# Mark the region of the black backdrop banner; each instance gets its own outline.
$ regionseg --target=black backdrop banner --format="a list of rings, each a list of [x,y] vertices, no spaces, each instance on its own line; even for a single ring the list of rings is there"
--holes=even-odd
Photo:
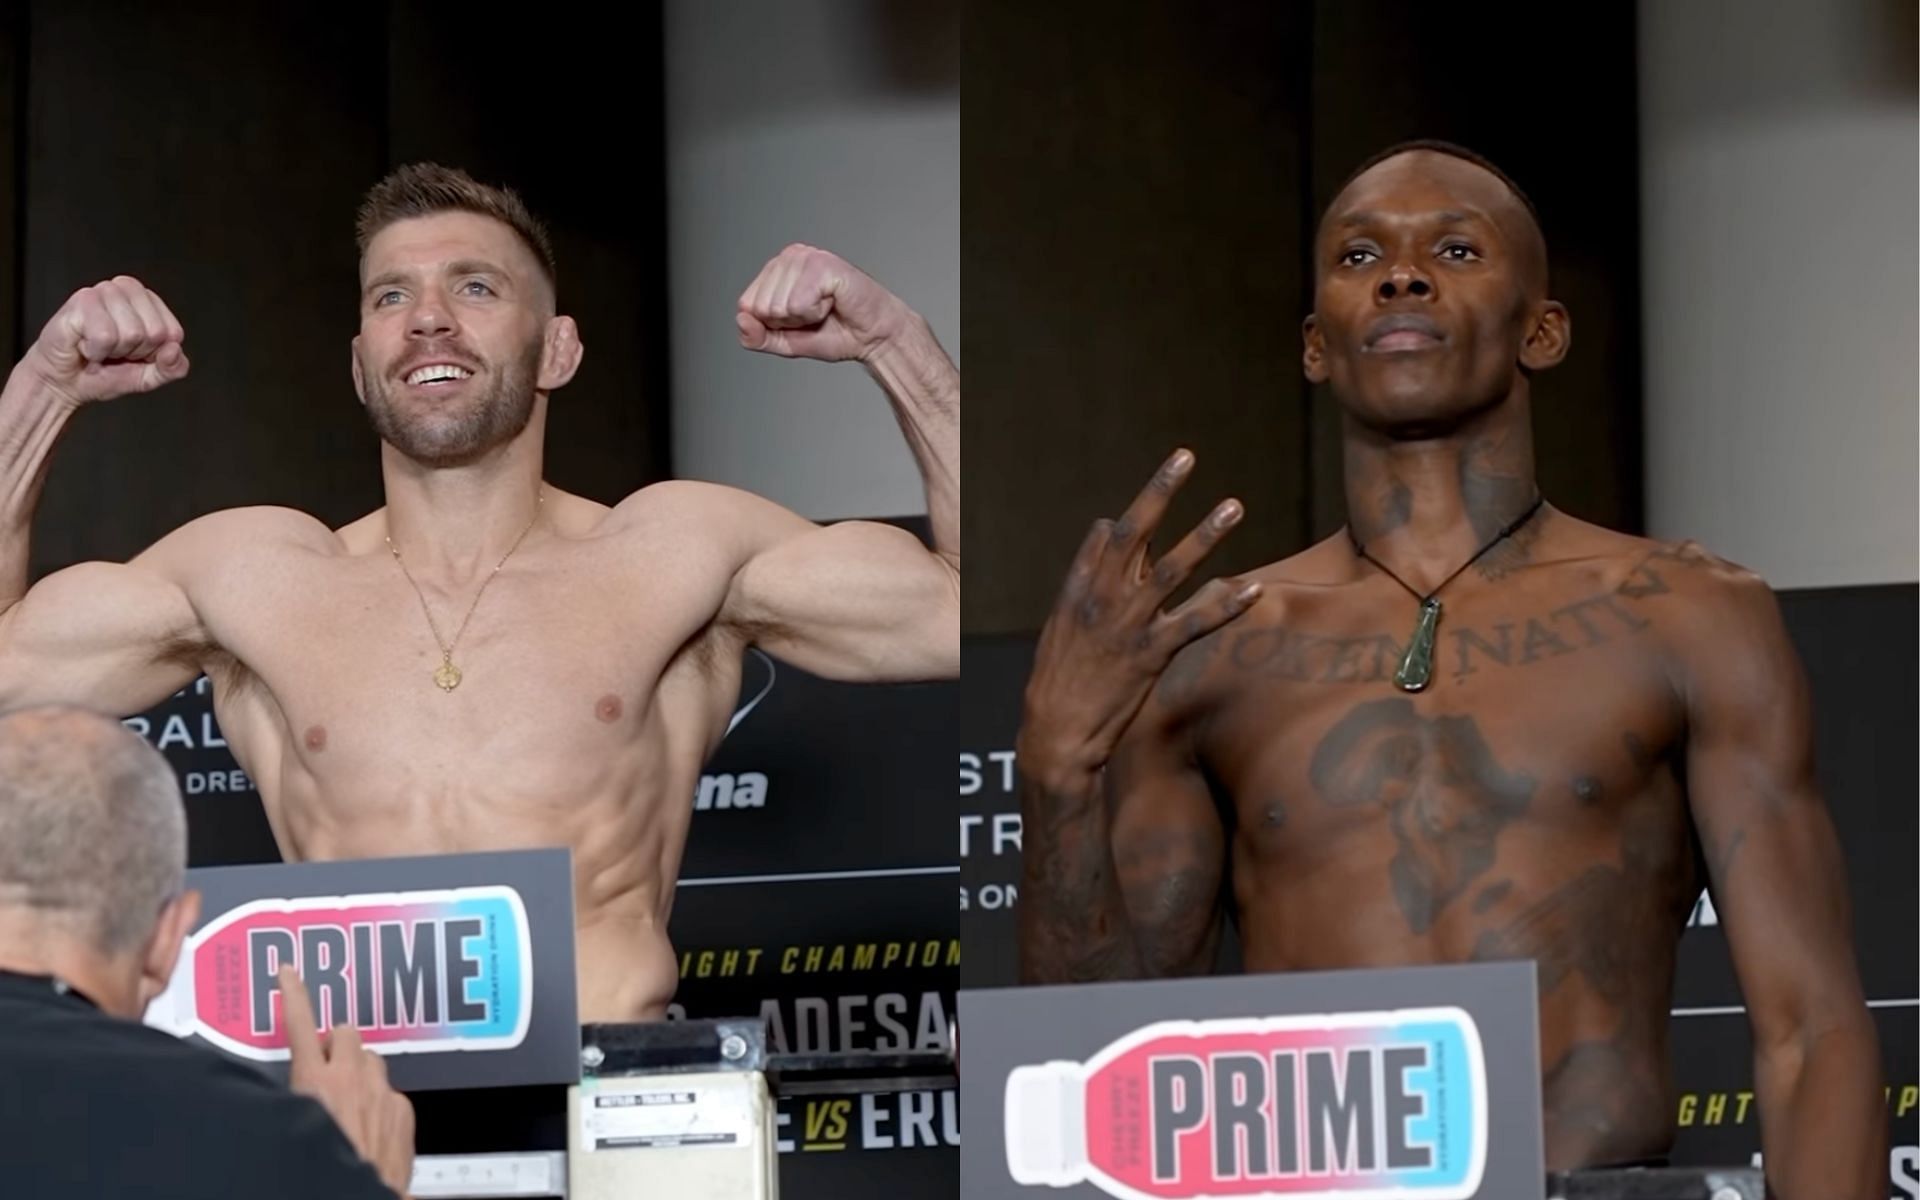
[[[1920,776],[1914,756],[1914,730],[1920,726],[1920,700],[1904,667],[1920,656],[1920,589],[1911,584],[1782,592],[1784,619],[1807,666],[1814,694],[1818,775],[1842,842],[1853,905],[1855,942],[1866,995],[1874,1009],[1887,1091],[1890,1197],[1920,1198],[1920,1080],[1916,1080],[1916,1008],[1920,1008],[1915,845],[1920,833]],[[1018,984],[1014,916],[1020,871],[1020,817],[1012,751],[1034,642],[1025,636],[968,637],[959,765],[962,933],[968,956],[962,982],[968,989]],[[1681,942],[1674,989],[1671,1052],[1678,1096],[1674,1160],[1683,1165],[1739,1165],[1755,1161],[1760,1149],[1759,1113],[1753,1094],[1752,1045],[1742,999],[1717,913],[1703,893]],[[1222,947],[1221,969],[1237,967],[1235,948]]]
[[[771,1047],[794,1051],[946,1051],[961,951],[951,891],[957,874],[943,771],[956,723],[958,687],[953,683],[868,687],[833,685],[776,662],[772,688],[722,745],[704,775],[669,931],[682,960],[678,1015],[708,1017],[758,1013],[767,1017]],[[782,1194],[800,1197],[951,1194],[958,1170],[958,1109],[952,1091],[781,1099]],[[741,695],[750,700],[766,677],[750,661]],[[732,806],[722,802],[731,775]]]
[[[702,774],[669,930],[682,964],[674,1017],[766,1016],[773,1048],[799,1050],[946,1050],[959,970],[959,938],[952,889],[957,873],[946,806],[945,764],[956,719],[955,683],[852,687],[824,681],[754,652],[743,677],[742,705],[765,693],[742,718]],[[957,1177],[958,1109],[952,1092],[923,1091],[782,1099],[779,1104],[782,1192],[793,1197],[935,1195]],[[256,792],[221,738],[205,678],[127,723],[168,755],[187,795],[192,865],[280,861]]]

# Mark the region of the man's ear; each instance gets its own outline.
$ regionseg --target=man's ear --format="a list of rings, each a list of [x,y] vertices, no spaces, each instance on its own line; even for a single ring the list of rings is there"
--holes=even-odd
[[[574,377],[584,356],[584,350],[575,321],[570,317],[562,315],[551,318],[546,322],[539,373],[536,388],[541,391],[550,392],[563,386]]]
[[[1570,348],[1571,340],[1571,319],[1564,305],[1556,301],[1546,300],[1532,316],[1530,326],[1521,346],[1519,361],[1528,371],[1539,371],[1555,366],[1563,360]]]
[[[142,1016],[148,1004],[164,990],[174,971],[183,942],[199,920],[203,896],[196,890],[189,889],[169,901],[162,908],[142,956],[138,1013],[131,1014],[135,1020]]]
[[[1324,336],[1318,328],[1317,314],[1309,314],[1305,319],[1302,327],[1304,348],[1303,353],[1303,369],[1308,382],[1315,384],[1325,383],[1328,377],[1325,356],[1326,349]]]

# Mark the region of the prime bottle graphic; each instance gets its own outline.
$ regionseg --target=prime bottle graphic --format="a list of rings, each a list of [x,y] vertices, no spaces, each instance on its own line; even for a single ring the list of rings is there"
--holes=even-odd
[[[320,1028],[353,1024],[369,1047],[382,1053],[504,1049],[521,1044],[528,1029],[532,1001],[529,929],[522,897],[510,887],[487,886],[441,890],[252,901],[222,914],[189,937],[167,988],[148,1008],[146,1022],[181,1036],[192,1034],[235,1056],[264,1061],[288,1056],[275,973],[282,964],[295,965],[313,997]]]
[[[1061,1061],[1017,1067],[1008,1077],[1005,1094],[1007,1166],[1014,1181],[1058,1188],[1089,1183],[1122,1200],[1190,1200],[1325,1196],[1351,1200],[1465,1200],[1475,1194],[1484,1172],[1488,1133],[1485,1059],[1478,1030],[1465,1010],[1440,1007],[1362,1013],[1153,1023],[1114,1041],[1084,1063]]]

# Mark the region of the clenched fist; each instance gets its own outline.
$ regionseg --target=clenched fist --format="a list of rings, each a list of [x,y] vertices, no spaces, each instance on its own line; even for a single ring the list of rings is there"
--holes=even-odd
[[[51,318],[27,354],[27,364],[49,388],[76,404],[147,392],[188,375],[189,363],[183,349],[184,332],[178,320],[158,296],[134,278],[121,276],[77,291]]]
[[[737,320],[742,345],[748,349],[785,356],[831,361],[865,358],[906,325],[913,315],[903,302],[867,275],[830,252],[796,242],[767,263],[739,298]]]

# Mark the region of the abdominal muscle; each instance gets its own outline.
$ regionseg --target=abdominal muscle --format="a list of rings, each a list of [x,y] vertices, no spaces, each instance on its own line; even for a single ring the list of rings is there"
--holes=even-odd
[[[528,793],[518,771],[494,772],[493,789],[446,786],[380,793],[368,790],[361,771],[333,769],[326,785],[298,765],[280,773],[277,787],[255,776],[281,852],[290,861],[436,855],[561,846],[572,850],[579,1016],[582,1023],[643,1021],[663,1018],[677,986],[677,961],[666,931],[673,891],[688,830],[697,768],[640,770],[638,754],[619,754],[617,764],[600,763],[594,777]],[[562,804],[547,797],[573,796]]]

